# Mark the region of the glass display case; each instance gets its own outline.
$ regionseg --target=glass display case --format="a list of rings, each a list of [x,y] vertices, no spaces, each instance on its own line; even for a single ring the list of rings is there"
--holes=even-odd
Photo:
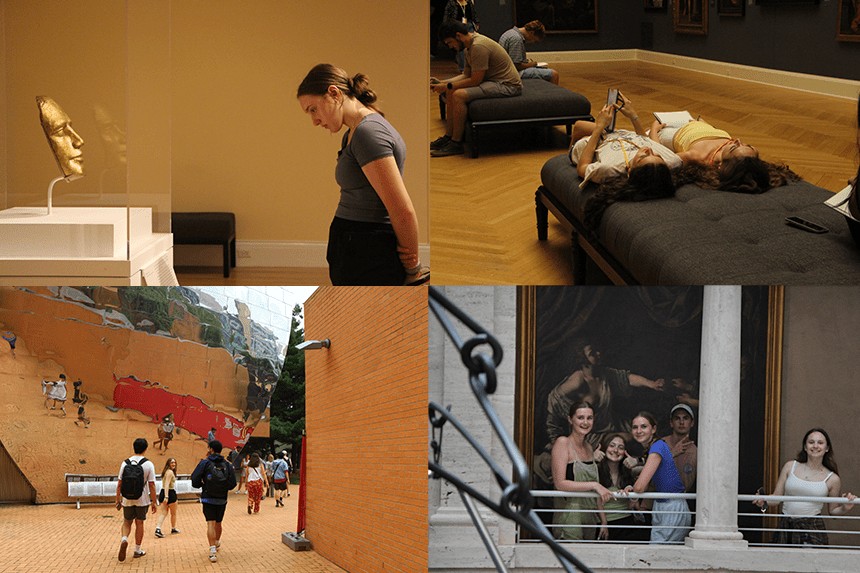
[[[170,121],[170,0],[92,0],[82,4],[61,0],[1,0],[0,5],[0,88],[0,166],[0,285],[113,285],[176,284],[172,268]],[[46,118],[36,98],[49,97],[60,111]]]

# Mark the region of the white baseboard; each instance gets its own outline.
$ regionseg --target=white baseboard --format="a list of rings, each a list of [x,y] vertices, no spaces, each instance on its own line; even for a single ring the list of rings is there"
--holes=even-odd
[[[638,49],[623,49],[619,50],[593,50],[562,52],[533,52],[533,57],[549,63],[567,63],[635,60],[721,76],[730,78],[836,97],[852,99],[857,99],[860,88],[860,81],[851,80],[776,70],[751,66],[716,61]]]
[[[326,256],[327,242],[249,241],[236,241],[237,267],[282,267],[305,268],[327,268]],[[222,247],[213,245],[174,245],[174,266],[222,266]],[[419,249],[420,260],[426,264],[430,264],[430,244],[420,244]]]

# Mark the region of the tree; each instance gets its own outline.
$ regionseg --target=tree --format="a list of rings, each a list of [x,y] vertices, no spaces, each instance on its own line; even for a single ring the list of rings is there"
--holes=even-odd
[[[287,443],[292,451],[292,459],[296,464],[302,433],[305,427],[305,360],[304,353],[295,347],[304,340],[303,328],[299,327],[302,316],[302,307],[297,304],[293,309],[290,335],[283,367],[274,393],[271,399],[270,436],[280,443]]]

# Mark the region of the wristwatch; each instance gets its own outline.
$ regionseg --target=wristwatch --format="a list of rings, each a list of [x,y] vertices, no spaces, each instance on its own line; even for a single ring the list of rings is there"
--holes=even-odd
[[[448,82],[447,85],[447,89],[449,90],[453,90],[453,86],[452,82]]]

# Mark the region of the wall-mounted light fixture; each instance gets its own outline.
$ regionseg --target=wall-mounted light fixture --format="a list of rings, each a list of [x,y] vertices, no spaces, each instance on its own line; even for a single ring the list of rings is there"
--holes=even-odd
[[[317,340],[311,340],[305,341],[297,345],[296,348],[300,350],[312,350],[324,348],[330,348],[331,344],[330,339],[325,339],[321,341]]]

